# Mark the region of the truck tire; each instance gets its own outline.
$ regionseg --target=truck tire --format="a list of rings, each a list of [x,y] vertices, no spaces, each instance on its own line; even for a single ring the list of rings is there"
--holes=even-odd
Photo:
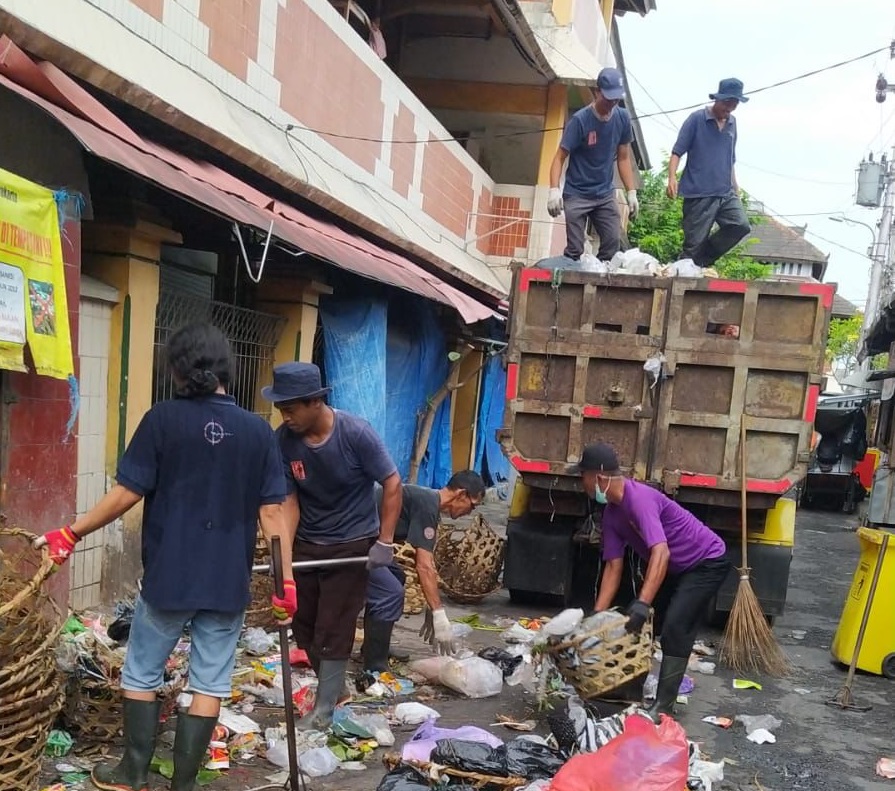
[[[848,485],[842,508],[843,512],[847,514],[853,514],[857,507],[857,496],[854,477],[852,478]]]
[[[888,679],[895,679],[895,653],[890,653],[882,660],[881,672],[884,677]]]

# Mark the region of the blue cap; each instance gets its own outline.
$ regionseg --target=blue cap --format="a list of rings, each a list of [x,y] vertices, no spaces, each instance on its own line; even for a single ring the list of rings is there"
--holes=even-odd
[[[608,100],[619,100],[623,98],[625,93],[623,77],[619,70],[611,67],[607,67],[601,70],[597,78],[597,86],[604,97]]]
[[[710,99],[717,101],[735,100],[744,103],[749,101],[749,98],[743,94],[744,86],[743,82],[735,78],[728,78],[720,80],[718,91],[709,95]]]

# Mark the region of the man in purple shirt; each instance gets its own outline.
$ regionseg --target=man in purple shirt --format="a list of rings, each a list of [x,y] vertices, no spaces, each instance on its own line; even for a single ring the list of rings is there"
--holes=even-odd
[[[681,682],[685,673],[698,628],[710,602],[727,576],[730,566],[724,542],[713,531],[678,504],[657,490],[622,476],[615,451],[608,444],[596,443],[585,448],[578,467],[585,492],[605,507],[602,516],[602,532],[604,571],[594,609],[598,612],[609,608],[618,592],[622,576],[624,552],[629,547],[649,564],[638,598],[627,607],[628,631],[640,631],[647,619],[661,587],[669,587],[671,593],[664,615],[661,638],[663,654],[656,699],[648,713],[658,722],[660,714],[672,715]]]

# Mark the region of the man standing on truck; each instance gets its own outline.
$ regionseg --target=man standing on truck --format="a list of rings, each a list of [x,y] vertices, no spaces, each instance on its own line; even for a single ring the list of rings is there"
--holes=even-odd
[[[551,218],[565,212],[567,240],[564,256],[577,262],[584,251],[585,227],[589,217],[600,239],[600,246],[597,256],[601,261],[608,261],[619,251],[621,240],[621,218],[616,200],[614,179],[616,162],[626,193],[631,220],[639,211],[631,148],[633,134],[630,116],[626,109],[616,106],[625,95],[621,71],[607,67],[600,71],[593,93],[594,101],[574,114],[566,126],[550,168],[550,187],[547,206]],[[568,163],[564,187],[560,191],[560,181],[566,159]]]
[[[585,492],[603,506],[602,531],[604,570],[594,608],[598,613],[611,607],[620,587],[625,549],[629,547],[648,563],[645,578],[638,596],[626,609],[628,632],[640,632],[661,589],[668,595],[662,626],[661,643],[663,654],[655,703],[647,711],[657,723],[661,714],[672,715],[681,682],[686,671],[698,628],[710,602],[724,581],[731,566],[723,540],[698,519],[660,491],[622,475],[615,451],[607,444],[597,443],[585,447],[578,467]]]
[[[401,507],[401,484],[397,469],[383,443],[366,420],[325,404],[325,397],[332,389],[322,386],[319,367],[310,363],[292,362],[275,367],[272,386],[262,388],[262,396],[275,404],[284,422],[276,432],[286,472],[288,493],[283,507],[287,526],[295,538],[295,561],[346,560],[368,557],[367,567],[353,563],[297,572],[298,608],[292,625],[296,644],[306,650],[319,681],[314,711],[299,722],[300,729],[327,729],[344,686],[348,662],[354,642],[356,620],[364,603],[369,569],[388,566],[393,562],[393,535]],[[378,482],[383,488],[381,512],[378,516],[372,485]]]
[[[441,601],[433,553],[440,515],[445,514],[454,519],[468,515],[483,501],[486,487],[480,475],[471,469],[455,473],[440,491],[407,483],[403,487],[401,511],[395,530],[395,541],[408,541],[415,550],[415,567],[427,605],[420,637],[434,646],[441,655],[453,654],[453,633],[451,624]],[[395,563],[389,566],[371,570],[367,590],[367,599],[365,612],[363,658],[365,671],[387,671],[392,630],[403,613],[405,574]],[[378,486],[376,496],[381,508],[382,491]]]
[[[669,162],[666,194],[673,200],[679,193],[683,200],[683,222],[684,241],[681,257],[691,259],[698,267],[709,268],[750,233],[751,227],[740,197],[735,172],[737,128],[733,112],[740,102],[746,103],[749,98],[743,95],[743,82],[734,78],[720,80],[718,92],[708,95],[714,103],[691,114],[682,125]],[[684,154],[688,159],[679,187],[677,180],[678,167]],[[716,222],[719,227],[715,234],[710,234]]]

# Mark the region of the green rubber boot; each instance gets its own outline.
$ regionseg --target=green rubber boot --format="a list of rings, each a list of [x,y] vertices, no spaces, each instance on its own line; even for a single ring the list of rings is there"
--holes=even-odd
[[[91,781],[95,787],[104,791],[144,791],[148,790],[149,769],[154,754],[158,730],[161,705],[159,701],[142,701],[123,698],[123,710],[124,752],[119,764],[97,764],[91,772]]]

